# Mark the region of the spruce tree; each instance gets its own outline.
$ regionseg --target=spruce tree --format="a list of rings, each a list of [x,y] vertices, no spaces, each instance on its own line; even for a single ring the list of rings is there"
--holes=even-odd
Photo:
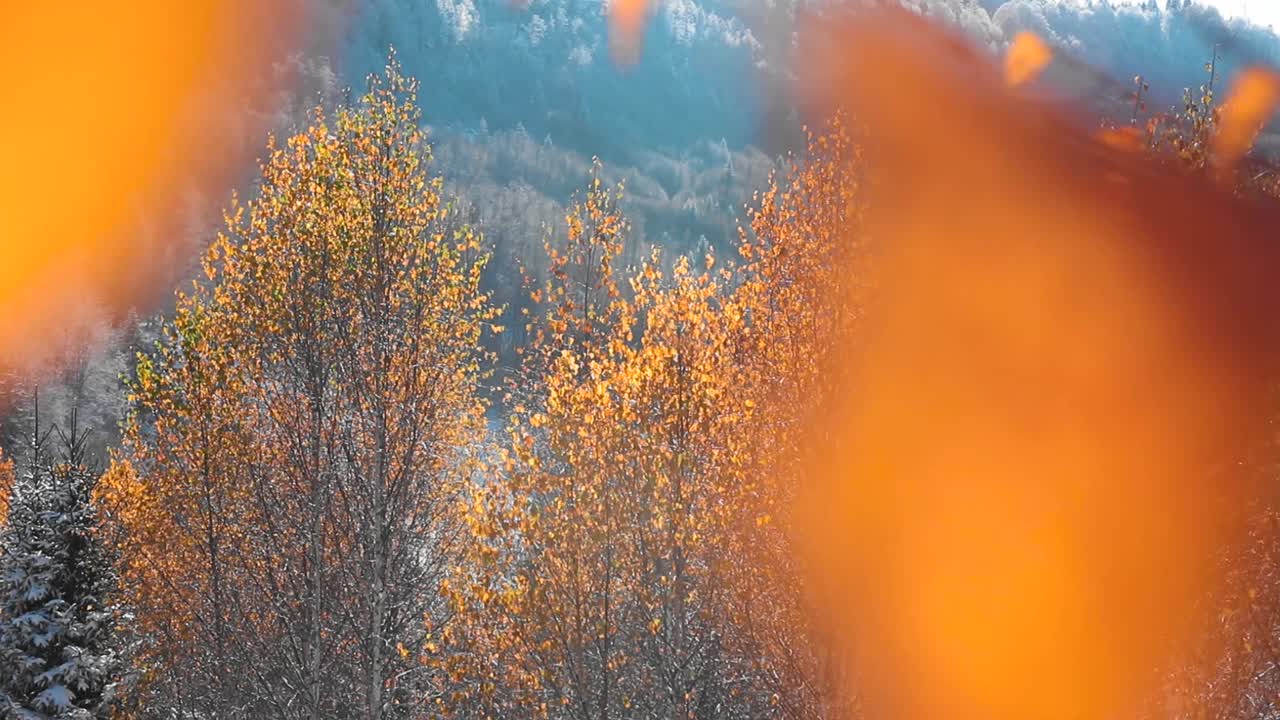
[[[11,492],[9,522],[0,539],[0,716],[7,720],[107,718],[120,661],[115,645],[115,611],[109,601],[116,584],[112,561],[98,536],[98,517],[91,497],[96,476],[85,464],[85,434],[78,431],[73,417],[69,433],[58,430],[33,434],[25,461]],[[59,448],[52,458],[45,448],[53,432]]]

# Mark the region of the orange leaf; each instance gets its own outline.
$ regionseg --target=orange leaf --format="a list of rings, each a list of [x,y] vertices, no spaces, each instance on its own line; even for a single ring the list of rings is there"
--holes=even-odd
[[[1052,59],[1052,51],[1047,44],[1034,33],[1023,31],[1016,36],[1010,46],[1005,58],[1005,82],[1012,87],[1021,85],[1034,79],[1048,66]]]
[[[1221,171],[1231,171],[1252,146],[1263,125],[1273,113],[1280,100],[1280,75],[1260,68],[1252,68],[1243,72],[1236,80],[1227,101],[1223,105],[1217,132],[1213,142],[1214,157]]]

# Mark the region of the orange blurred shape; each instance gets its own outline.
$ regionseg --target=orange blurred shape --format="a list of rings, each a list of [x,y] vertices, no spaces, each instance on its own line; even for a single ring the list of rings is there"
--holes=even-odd
[[[1280,76],[1269,70],[1258,68],[1251,68],[1244,71],[1234,82],[1226,100],[1222,107],[1212,147],[1217,168],[1228,176],[1252,146],[1266,121],[1273,115],[1280,100]]]
[[[1011,86],[1022,85],[1034,79],[1051,63],[1054,54],[1045,42],[1032,32],[1024,31],[1017,34],[1006,52],[1004,70],[1006,83]]]
[[[639,60],[642,47],[644,31],[652,10],[656,5],[656,0],[609,0],[607,7],[611,55],[616,63],[627,65],[633,64]]]
[[[248,0],[134,0],[80,3],[9,2],[0,7],[0,80],[9,101],[0,117],[0,155],[6,162],[0,178],[0,366],[56,336],[80,307],[90,302],[118,312],[132,302],[163,254],[163,246],[143,248],[138,239],[143,225],[157,227],[176,214],[177,185],[200,188],[189,180],[228,171],[226,155],[238,149],[217,146],[214,117],[242,114],[248,88],[263,81],[262,67],[277,44],[292,2],[259,4]]]
[[[809,23],[799,43],[808,53],[803,91],[819,108],[850,107],[865,125],[868,172],[876,181],[862,241],[873,241],[876,294],[856,343],[839,355],[854,371],[813,433],[815,481],[802,504],[817,604],[850,662],[870,718],[1025,720],[1129,717],[1154,694],[1159,671],[1189,637],[1200,601],[1218,582],[1215,555],[1235,536],[1242,489],[1231,468],[1265,412],[1261,390],[1276,368],[1280,315],[1272,309],[1280,268],[1277,208],[1248,205],[1220,190],[1094,140],[1087,119],[1010,92],[999,66],[967,41],[906,12],[882,11],[854,21]]]
[[[1099,130],[1096,134],[1097,139],[1104,144],[1114,149],[1126,152],[1138,152],[1144,148],[1144,134],[1139,128],[1129,126],[1125,127],[1107,128]]]

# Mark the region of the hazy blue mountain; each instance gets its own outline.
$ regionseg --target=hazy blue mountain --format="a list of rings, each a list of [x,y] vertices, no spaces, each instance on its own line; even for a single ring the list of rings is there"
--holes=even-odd
[[[668,0],[654,18],[641,59],[634,67],[620,68],[610,60],[602,4],[586,0],[535,0],[521,9],[508,0],[370,0],[357,11],[355,22],[341,49],[344,76],[358,78],[383,67],[388,46],[394,46],[406,70],[422,81],[422,104],[435,124],[501,132],[523,127],[532,137],[610,160],[627,161],[640,152],[657,149],[676,151],[707,141],[724,143],[736,150],[756,142],[760,104],[756,79],[762,62],[760,44],[742,22],[726,12],[688,0]]]
[[[335,72],[342,82],[358,87],[364,75],[381,69],[392,46],[407,70],[421,80],[423,109],[436,134],[441,169],[483,218],[512,213],[500,209],[512,191],[542,196],[547,214],[580,185],[589,157],[600,156],[612,177],[629,178],[637,197],[633,207],[642,239],[686,250],[703,240],[722,247],[731,236],[740,208],[767,169],[767,159],[798,146],[800,121],[787,94],[793,72],[795,18],[800,7],[821,5],[811,0],[664,0],[651,21],[640,63],[621,69],[610,59],[604,1],[580,0],[354,0],[335,46]],[[1018,30],[1035,30],[1072,58],[1110,80],[1071,88],[1103,102],[1123,97],[1134,74],[1145,74],[1159,104],[1177,101],[1182,89],[1207,81],[1203,68],[1217,42],[1221,53],[1220,77],[1227,77],[1249,61],[1280,63],[1280,43],[1274,33],[1181,0],[1128,3],[1105,0],[899,0],[906,5],[960,27],[985,46],[998,51]],[[528,230],[506,227],[504,234]]]

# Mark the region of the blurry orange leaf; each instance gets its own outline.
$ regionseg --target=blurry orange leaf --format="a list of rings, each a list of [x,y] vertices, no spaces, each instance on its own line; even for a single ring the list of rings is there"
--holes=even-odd
[[[638,61],[643,38],[644,24],[649,14],[650,0],[612,0],[608,3],[609,39],[612,57],[618,64],[632,64]]]
[[[301,16],[289,10],[291,3],[201,0],[182,3],[141,0],[124,3],[0,3],[0,82],[28,110],[6,112],[0,119],[0,153],[7,169],[0,181],[0,365],[42,363],[41,353],[88,305],[121,314],[168,283],[181,252],[166,247],[178,233],[165,226],[188,193],[221,195],[248,155],[230,149],[251,147],[258,135],[229,128],[249,118],[228,108],[254,105],[263,91],[274,92],[275,81],[264,82],[274,58],[291,47]],[[138,209],[159,226],[142,233],[136,226]]]
[[[1010,46],[1005,59],[1005,80],[1009,86],[1018,86],[1032,80],[1042,72],[1052,60],[1052,52],[1046,43],[1033,33],[1024,31],[1016,36]]]
[[[1031,39],[1016,41],[1003,68],[982,49],[907,11],[888,9],[847,23],[815,22],[799,44],[809,52],[804,81],[818,107],[858,107],[877,193],[857,231],[875,239],[875,302],[860,321],[875,332],[860,338],[849,379],[832,394],[832,411],[813,424],[813,479],[801,493],[800,510],[815,602],[849,658],[878,658],[863,687],[868,716],[1060,720],[1127,715],[1160,684],[1170,647],[1189,638],[1200,594],[1222,580],[1215,553],[1243,536],[1232,514],[1243,486],[1208,478],[1266,418],[1260,390],[1273,375],[1277,319],[1258,310],[1273,287],[1277,250],[1269,242],[1280,208],[1239,202],[1193,175],[1174,173],[1144,153],[1119,153],[1105,146],[1056,106],[1008,89],[1043,64]],[[1255,124],[1272,88],[1250,91]]]
[[[1143,143],[1143,134],[1137,127],[1104,128],[1096,134],[1098,140],[1109,147],[1126,152],[1136,152],[1142,149]]]
[[[1221,170],[1230,171],[1251,147],[1263,125],[1273,113],[1280,98],[1280,77],[1276,73],[1258,68],[1251,68],[1240,74],[1222,108],[1219,125],[1214,141],[1214,155]]]

